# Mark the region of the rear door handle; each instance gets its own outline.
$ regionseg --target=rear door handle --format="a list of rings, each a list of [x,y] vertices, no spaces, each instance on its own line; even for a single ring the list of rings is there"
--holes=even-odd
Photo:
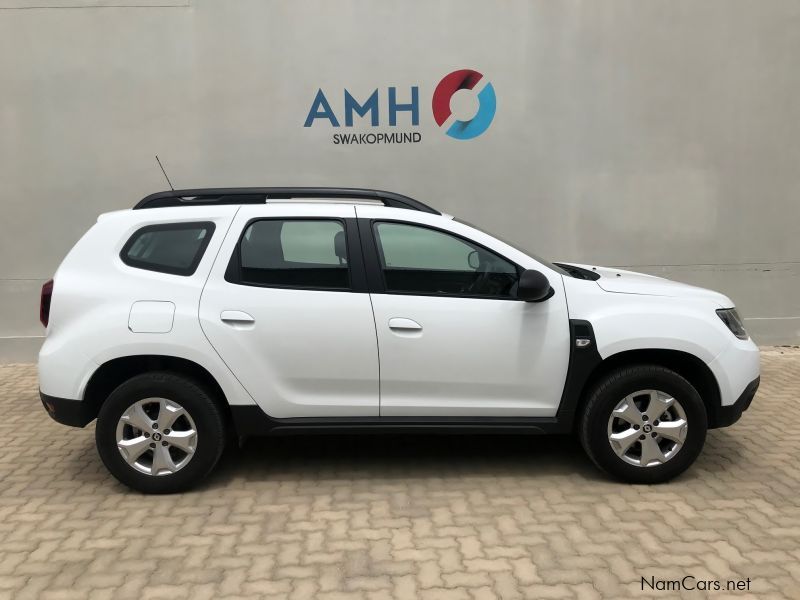
[[[423,329],[421,325],[415,321],[411,319],[405,318],[390,318],[388,324],[390,329],[398,331],[420,331]]]
[[[251,324],[255,322],[255,318],[246,312],[235,310],[225,310],[220,313],[220,318],[223,322],[231,324]]]

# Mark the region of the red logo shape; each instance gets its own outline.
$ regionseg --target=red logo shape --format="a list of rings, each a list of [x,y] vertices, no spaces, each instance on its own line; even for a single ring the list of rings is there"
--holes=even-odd
[[[432,100],[432,107],[434,119],[439,126],[442,126],[452,113],[450,107],[450,101],[455,92],[462,89],[473,89],[482,78],[482,74],[469,68],[452,72],[444,77],[439,83],[435,89]]]

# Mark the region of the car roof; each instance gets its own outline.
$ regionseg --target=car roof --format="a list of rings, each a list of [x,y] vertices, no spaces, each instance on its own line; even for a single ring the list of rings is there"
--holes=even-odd
[[[149,195],[135,205],[133,210],[185,206],[239,204],[261,204],[270,202],[294,200],[320,201],[327,202],[336,201],[377,203],[388,207],[408,209],[433,214],[440,215],[440,212],[417,200],[397,193],[380,190],[357,188],[319,187],[263,187],[261,188],[202,188],[164,191]]]

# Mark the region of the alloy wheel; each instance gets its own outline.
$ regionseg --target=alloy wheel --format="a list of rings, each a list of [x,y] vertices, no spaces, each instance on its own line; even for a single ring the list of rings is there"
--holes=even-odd
[[[155,476],[161,476],[173,474],[187,465],[194,455],[197,447],[197,430],[191,415],[177,402],[163,398],[146,398],[131,405],[121,416],[116,427],[116,440],[119,451],[123,458],[131,467],[144,474]]]
[[[629,464],[640,467],[654,467],[665,463],[674,457],[682,448],[686,439],[688,424],[685,412],[679,401],[667,393],[657,390],[641,390],[628,395],[617,404],[609,417],[607,430],[609,442],[616,455]]]

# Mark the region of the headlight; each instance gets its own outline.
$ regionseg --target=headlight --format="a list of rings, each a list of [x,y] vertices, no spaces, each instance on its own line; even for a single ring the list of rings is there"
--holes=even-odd
[[[716,310],[717,315],[718,315],[728,328],[737,338],[744,340],[748,339],[748,335],[743,326],[740,318],[735,308],[729,308],[727,309],[720,309]]]

